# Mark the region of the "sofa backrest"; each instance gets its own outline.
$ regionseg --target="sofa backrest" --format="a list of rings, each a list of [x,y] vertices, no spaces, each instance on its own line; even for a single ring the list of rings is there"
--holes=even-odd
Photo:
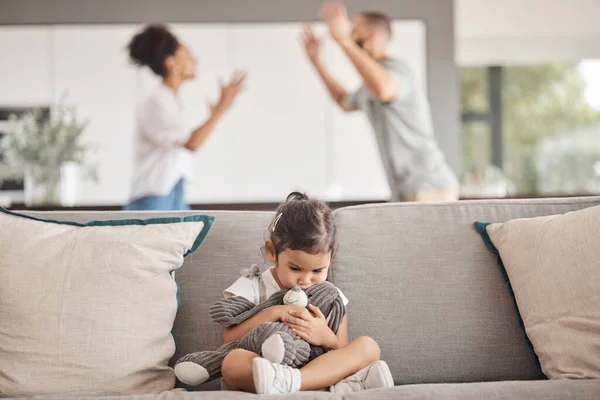
[[[536,360],[523,331],[509,286],[493,255],[486,249],[473,226],[474,221],[496,221],[566,212],[600,204],[600,198],[472,201],[446,204],[390,204],[350,207],[336,210],[340,241],[330,278],[350,300],[348,307],[351,337],[366,335],[374,337],[382,348],[382,356],[389,364],[397,384],[432,382],[460,382],[517,379],[535,379],[543,377],[536,366]],[[190,211],[184,214],[206,214],[215,216],[216,220],[203,245],[186,259],[184,267],[175,274],[180,287],[181,305],[174,326],[177,348],[172,363],[180,357],[191,352],[216,349],[221,343],[221,328],[209,319],[208,308],[222,296],[222,291],[239,277],[240,271],[256,263],[264,265],[261,249],[273,213],[267,212]],[[122,212],[28,212],[39,217],[83,222],[100,219],[145,218],[169,215],[163,212],[138,213]]]
[[[338,210],[336,214],[340,235],[339,251],[332,274],[332,280],[349,299],[349,327],[351,337],[366,335],[374,337],[382,348],[382,356],[389,364],[397,384],[437,382],[455,382],[538,379],[543,377],[536,364],[536,359],[521,325],[516,306],[507,280],[495,257],[486,247],[473,225],[474,221],[499,222],[521,217],[531,217],[566,212],[600,204],[599,198],[561,199],[468,201],[446,204],[392,204],[352,207]]]

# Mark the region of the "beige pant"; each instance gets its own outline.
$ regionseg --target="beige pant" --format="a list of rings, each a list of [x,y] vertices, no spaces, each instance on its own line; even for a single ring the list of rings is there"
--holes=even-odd
[[[457,187],[446,187],[448,188],[435,189],[423,191],[413,194],[405,194],[403,197],[403,201],[412,202],[448,202],[457,201],[459,198],[459,191]]]

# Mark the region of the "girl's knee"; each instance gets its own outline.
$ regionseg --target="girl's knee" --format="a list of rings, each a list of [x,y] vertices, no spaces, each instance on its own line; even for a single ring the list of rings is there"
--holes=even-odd
[[[234,380],[239,373],[240,367],[246,364],[241,360],[247,358],[246,351],[239,349],[234,349],[224,358],[221,367],[221,372],[223,377],[227,380],[233,378]]]
[[[240,349],[235,349],[228,354],[224,359],[221,366],[221,372],[228,390],[239,390],[249,392],[254,392],[254,387],[252,375],[252,360],[259,355],[248,351]]]
[[[367,336],[361,336],[354,341],[361,347],[361,352],[364,356],[366,362],[370,363],[379,360],[381,353],[380,348],[376,341],[372,338]]]

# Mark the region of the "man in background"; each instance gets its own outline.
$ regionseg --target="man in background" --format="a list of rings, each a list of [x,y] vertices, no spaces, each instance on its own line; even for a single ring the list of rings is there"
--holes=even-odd
[[[448,164],[435,139],[428,100],[417,84],[407,65],[387,55],[387,48],[392,36],[390,19],[383,14],[375,12],[362,12],[350,22],[344,5],[340,2],[325,3],[320,14],[327,25],[331,35],[352,63],[362,78],[363,84],[357,91],[350,93],[330,74],[320,57],[321,39],[316,36],[311,26],[305,25],[302,36],[307,56],[316,69],[335,102],[346,112],[360,110],[365,112],[375,134],[392,195],[392,201],[458,201],[458,181]]]

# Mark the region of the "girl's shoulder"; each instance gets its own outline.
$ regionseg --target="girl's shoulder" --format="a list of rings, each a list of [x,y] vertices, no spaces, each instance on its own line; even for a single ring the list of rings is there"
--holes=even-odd
[[[261,273],[259,269],[253,265],[250,269],[242,271],[241,276],[231,285],[222,292],[225,298],[237,296],[241,296],[258,305],[259,299],[259,277]]]
[[[336,287],[337,289],[343,302],[344,306],[347,306],[349,302],[348,298],[347,298],[341,290],[342,289],[337,288],[337,285]]]

